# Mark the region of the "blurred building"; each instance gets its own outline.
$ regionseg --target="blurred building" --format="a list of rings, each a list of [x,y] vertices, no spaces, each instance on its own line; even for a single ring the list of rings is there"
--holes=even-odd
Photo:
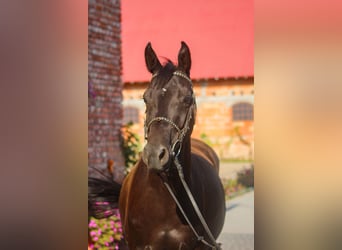
[[[221,158],[240,159],[253,159],[254,143],[254,111],[254,70],[253,65],[254,59],[253,0],[224,0],[202,1],[179,0],[169,1],[148,0],[144,1],[131,0],[122,2],[122,63],[123,67],[122,76],[124,84],[123,91],[123,102],[124,110],[123,123],[134,122],[133,128],[140,136],[143,142],[143,127],[145,108],[142,98],[143,93],[149,83],[150,76],[145,66],[144,49],[147,43],[151,42],[153,47],[162,62],[168,58],[176,63],[181,40],[189,44],[192,58],[191,77],[193,81],[197,104],[197,117],[193,137],[202,138],[214,148]]]
[[[88,5],[88,82],[89,89],[88,96],[88,166],[104,169],[107,167],[107,160],[114,161],[114,166],[115,178],[119,180],[123,179],[124,167],[124,160],[121,151],[120,141],[122,121],[122,99],[121,62],[121,16],[120,1],[116,0],[109,1],[89,0]]]

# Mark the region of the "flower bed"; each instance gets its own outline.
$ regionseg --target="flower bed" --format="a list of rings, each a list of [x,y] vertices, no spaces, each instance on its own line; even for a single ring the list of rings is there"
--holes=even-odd
[[[104,219],[98,219],[91,217],[88,226],[89,230],[89,234],[91,243],[89,245],[88,249],[100,250],[105,249],[110,250],[119,249],[120,242],[122,241],[123,237],[119,211],[117,210],[115,215]]]
[[[221,180],[224,188],[226,199],[226,200],[231,199],[247,192],[254,188],[254,168],[253,164],[250,168],[246,168],[242,170],[237,173],[237,179],[226,179],[226,178]]]

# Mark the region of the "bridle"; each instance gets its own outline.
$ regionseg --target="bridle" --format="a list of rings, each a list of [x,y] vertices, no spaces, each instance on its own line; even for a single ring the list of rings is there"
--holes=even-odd
[[[193,117],[192,116],[193,111],[195,107],[195,97],[193,93],[193,101],[187,112],[183,128],[182,129],[178,126],[171,120],[165,117],[159,116],[152,119],[151,119],[147,124],[145,120],[144,129],[145,139],[148,140],[148,136],[147,136],[149,129],[154,122],[159,122],[163,121],[171,125],[177,131],[177,135],[176,139],[171,147],[171,151],[174,157],[178,156],[181,150],[183,141],[190,128],[190,122]],[[191,89],[192,87],[192,82],[190,78],[183,73],[179,71],[174,71],[173,75],[182,77],[189,81],[191,85]],[[153,75],[152,74],[152,79],[158,75],[157,73]]]
[[[175,129],[177,130],[177,137],[175,141],[171,147],[173,158],[174,163],[183,186],[188,196],[197,215],[201,222],[203,227],[207,234],[210,239],[211,243],[207,242],[204,237],[199,235],[192,224],[189,219],[173,191],[164,175],[160,175],[162,179],[164,184],[177,205],[182,214],[195,235],[198,241],[208,246],[212,249],[221,249],[220,244],[216,242],[195,200],[184,178],[183,168],[179,162],[178,157],[181,151],[183,141],[186,135],[190,128],[190,122],[192,118],[193,109],[195,108],[195,97],[193,93],[193,102],[189,108],[186,116],[184,125],[182,129],[177,126],[173,121],[165,117],[156,117],[152,119],[147,123],[144,124],[145,139],[148,139],[147,135],[150,127],[154,122],[159,122],[163,121],[171,125]],[[175,71],[172,75],[181,77],[189,81],[192,89],[192,82],[190,78],[181,71]],[[158,73],[152,75],[152,79],[158,75]]]

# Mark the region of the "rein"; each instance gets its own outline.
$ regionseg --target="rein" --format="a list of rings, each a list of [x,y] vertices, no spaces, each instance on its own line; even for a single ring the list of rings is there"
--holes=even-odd
[[[210,230],[197,204],[184,178],[183,170],[178,160],[178,157],[175,157],[174,160],[180,179],[185,190],[197,215],[200,220],[202,225],[206,232],[209,237],[212,244],[208,243],[204,238],[204,237],[199,235],[191,223],[177,198],[171,188],[167,182],[163,177],[162,179],[164,184],[174,200],[191,229],[195,235],[198,241],[199,241],[208,246],[212,249],[216,249],[221,250],[220,243],[217,243]]]
[[[147,139],[147,133],[150,127],[154,122],[158,122],[162,121],[166,122],[176,129],[178,134],[177,138],[171,148],[173,156],[173,160],[175,165],[182,184],[201,223],[212,243],[207,242],[204,237],[199,235],[190,221],[177,198],[172,189],[165,178],[161,175],[160,176],[162,179],[164,184],[177,205],[188,224],[195,235],[198,241],[208,246],[212,249],[221,249],[220,244],[216,242],[193,196],[189,187],[186,182],[184,178],[183,168],[179,162],[178,157],[180,153],[182,147],[182,143],[185,136],[190,128],[189,124],[192,117],[192,112],[195,102],[195,100],[190,107],[187,114],[185,124],[181,130],[174,122],[167,118],[163,117],[156,117],[151,120],[147,125],[146,122],[144,127],[145,133],[145,139]],[[192,81],[188,76],[183,73],[179,71],[176,71],[172,74],[181,77],[189,81],[192,87]],[[179,149],[175,152],[176,147],[179,143]],[[152,75],[152,79],[157,76],[158,72],[157,74]]]

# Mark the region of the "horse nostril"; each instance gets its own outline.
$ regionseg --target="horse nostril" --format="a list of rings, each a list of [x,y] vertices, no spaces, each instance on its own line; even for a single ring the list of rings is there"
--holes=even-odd
[[[159,164],[161,164],[161,166],[162,166],[168,162],[169,160],[169,154],[167,148],[162,146],[159,151],[158,160],[159,158]]]
[[[166,152],[165,148],[162,148],[159,155],[159,159],[161,162],[164,157],[166,153]]]
[[[149,143],[148,142],[144,148],[142,158],[144,162],[147,166],[148,168],[153,169],[162,170],[164,166],[168,163],[170,158],[168,148],[164,146],[160,145],[154,145]]]

